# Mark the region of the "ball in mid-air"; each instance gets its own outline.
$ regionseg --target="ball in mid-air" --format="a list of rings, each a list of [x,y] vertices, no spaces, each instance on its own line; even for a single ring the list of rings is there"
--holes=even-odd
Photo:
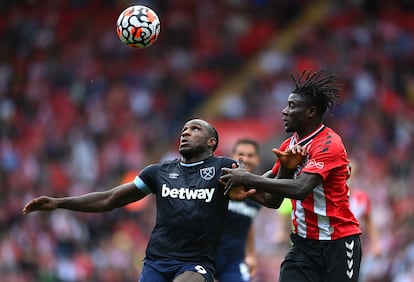
[[[144,48],[148,47],[154,43],[157,39],[159,35],[160,31],[160,22],[158,17],[156,13],[151,9],[145,6],[139,5],[135,5],[127,8],[120,14],[117,20],[117,34],[121,41],[125,44],[131,47],[136,48]]]

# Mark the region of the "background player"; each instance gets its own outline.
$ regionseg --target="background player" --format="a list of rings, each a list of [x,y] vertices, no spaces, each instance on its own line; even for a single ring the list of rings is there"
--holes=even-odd
[[[355,185],[352,180],[357,172],[358,167],[356,161],[352,160],[350,163],[350,177],[348,181],[348,185],[350,186],[350,197],[349,201],[350,203],[350,207],[355,216],[358,220],[361,226],[361,230],[363,230],[362,241],[365,243],[367,243],[364,249],[370,255],[377,257],[381,255],[381,251],[378,234],[378,231],[372,217],[372,207],[371,200],[367,192],[358,186]]]
[[[358,172],[358,166],[356,160],[351,160],[350,168],[351,176],[348,182],[350,189],[350,197],[349,195],[350,208],[360,223],[360,227],[362,231],[361,240],[363,247],[363,251],[364,255],[361,262],[360,279],[362,281],[377,281],[372,277],[368,276],[375,276],[382,280],[384,276],[371,269],[378,269],[378,266],[382,264],[381,260],[382,260],[381,256],[383,253],[380,244],[379,236],[377,227],[374,221],[372,210],[372,202],[369,195],[366,190],[362,188],[359,184],[356,184],[353,180]]]
[[[291,237],[293,243],[281,266],[280,281],[358,281],[361,258],[360,230],[358,221],[350,210],[348,195],[349,191],[347,184],[349,160],[340,136],[330,128],[321,123],[326,110],[337,104],[340,90],[336,84],[337,76],[325,75],[323,71],[315,72],[305,71],[291,76],[296,87],[289,96],[287,106],[282,112],[285,131],[294,134],[283,142],[278,151],[284,151],[294,146],[306,148],[308,154],[304,161],[294,169],[290,169],[277,161],[272,171],[276,179],[254,175],[241,168],[233,169],[224,168],[225,175],[221,177],[223,181],[227,181],[227,187],[238,187],[242,185],[248,188],[253,187],[257,190],[291,198],[294,214],[292,221],[294,227]]]
[[[255,235],[252,221],[259,211],[261,205],[249,198],[244,201],[236,201],[230,200],[229,207],[229,211],[226,217],[223,230],[223,234],[220,243],[216,263],[216,279],[221,282],[227,282],[250,281],[251,276],[255,274],[256,268]],[[242,157],[246,170],[253,173],[259,165],[260,161],[259,150],[259,144],[253,139],[246,138],[240,139],[234,144],[232,151],[232,158],[236,160]]]
[[[141,200],[147,195],[153,192],[156,196],[157,212],[156,223],[147,246],[144,264],[139,281],[144,282],[162,281],[191,282],[214,281],[214,262],[218,245],[222,231],[223,220],[228,208],[228,197],[224,195],[222,185],[218,182],[222,167],[231,167],[235,163],[232,159],[212,156],[218,145],[218,134],[215,128],[205,120],[194,119],[187,122],[182,128],[179,146],[180,159],[147,166],[132,182],[123,184],[106,191],[89,193],[78,196],[58,198],[43,196],[34,199],[28,202],[23,209],[24,214],[39,210],[47,210],[51,211],[59,208],[84,212],[103,212],[124,206],[132,202]]]

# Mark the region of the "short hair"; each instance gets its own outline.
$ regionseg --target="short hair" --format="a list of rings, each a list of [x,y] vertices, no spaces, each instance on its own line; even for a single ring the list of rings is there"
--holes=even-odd
[[[238,145],[242,144],[246,144],[251,145],[254,147],[257,154],[260,154],[259,150],[259,146],[258,142],[250,138],[240,138],[242,139],[238,139],[234,144],[232,149],[232,153],[234,153]]]
[[[312,72],[308,70],[304,70],[303,72],[299,73],[298,71],[290,75],[295,85],[295,89],[291,92],[301,95],[307,99],[311,105],[316,107],[321,117],[322,117],[327,110],[339,104],[340,92],[341,90],[337,82],[337,75],[325,75],[325,71],[321,70],[316,72]]]
[[[217,149],[219,142],[219,136],[217,131],[215,127],[209,123],[208,124],[207,128],[210,134],[210,137],[212,137],[216,139],[216,143],[212,148],[212,152],[213,152]]]

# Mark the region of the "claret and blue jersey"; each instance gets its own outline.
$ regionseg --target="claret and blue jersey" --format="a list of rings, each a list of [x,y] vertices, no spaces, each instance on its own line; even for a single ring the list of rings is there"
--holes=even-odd
[[[227,212],[229,199],[224,194],[223,186],[219,182],[222,167],[230,168],[236,161],[223,157],[210,157],[205,160],[189,164],[182,163],[179,159],[149,166],[144,169],[136,178],[134,182],[138,189],[147,194],[152,193],[156,195],[157,212],[156,223],[148,244],[146,252],[146,257],[153,260],[164,259],[176,259],[184,261],[193,261],[213,264],[216,256],[217,249],[221,235],[225,216]]]
[[[253,222],[253,220],[261,208],[260,204],[252,200],[247,199],[243,201],[230,201],[228,210],[229,210],[228,214],[225,220],[223,236],[222,236],[217,257],[224,260],[230,260],[239,259],[240,261],[244,261],[247,238],[248,234]]]

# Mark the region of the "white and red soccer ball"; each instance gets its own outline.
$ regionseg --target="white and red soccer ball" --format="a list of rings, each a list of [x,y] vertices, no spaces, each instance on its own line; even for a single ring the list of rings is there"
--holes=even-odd
[[[117,20],[116,27],[118,36],[121,41],[128,46],[135,48],[144,48],[148,47],[154,43],[157,39],[159,35],[160,31],[160,23],[159,19],[157,15],[152,9],[145,6],[139,5],[135,5],[127,8],[120,14]]]

